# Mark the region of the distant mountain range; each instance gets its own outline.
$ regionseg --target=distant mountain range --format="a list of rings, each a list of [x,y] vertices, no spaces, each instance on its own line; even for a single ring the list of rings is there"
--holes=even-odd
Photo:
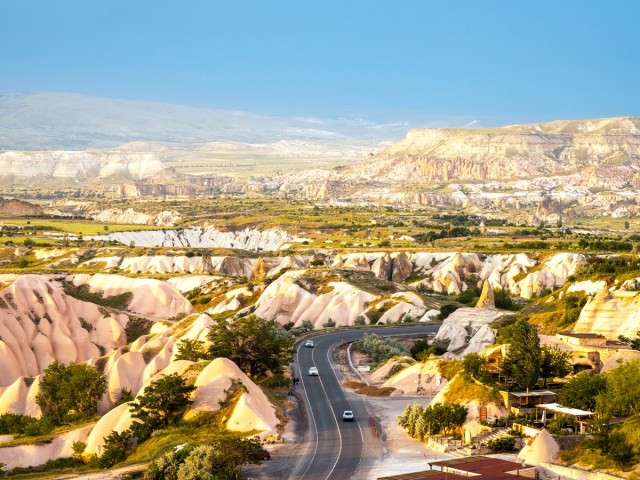
[[[259,115],[241,111],[229,111],[160,103],[111,99],[72,93],[34,93],[30,94],[0,94],[0,150],[80,150],[100,148],[111,148],[134,141],[179,143],[185,145],[224,141],[255,143],[270,143],[286,140],[346,141],[353,140],[396,140],[405,135],[410,126],[403,122],[383,124],[356,118],[325,119]]]

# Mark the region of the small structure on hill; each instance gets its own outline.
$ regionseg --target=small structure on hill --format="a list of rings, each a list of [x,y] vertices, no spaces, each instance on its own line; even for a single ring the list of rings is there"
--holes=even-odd
[[[564,407],[557,403],[544,404],[536,405],[536,422],[540,422],[545,426],[548,419],[556,415],[560,415],[573,418],[580,426],[579,432],[581,435],[586,433],[586,425],[594,418],[595,414],[594,412],[573,408]]]
[[[556,333],[556,337],[560,340],[571,345],[582,346],[589,346],[601,348],[605,348],[607,341],[606,337],[602,335],[594,333],[576,333],[568,331]]]
[[[519,392],[499,391],[508,410],[518,415],[525,415],[533,412],[536,408],[542,404],[549,404],[557,400],[557,394],[549,390],[529,390],[531,391]]]

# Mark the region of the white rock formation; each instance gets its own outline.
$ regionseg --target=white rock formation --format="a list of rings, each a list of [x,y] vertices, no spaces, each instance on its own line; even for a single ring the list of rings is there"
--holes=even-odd
[[[282,324],[292,321],[297,325],[301,324],[305,320],[309,320],[318,328],[331,319],[339,325],[352,325],[357,317],[365,311],[367,304],[378,298],[374,295],[363,291],[351,285],[343,282],[330,282],[327,286],[333,290],[327,293],[317,295],[306,290],[295,281],[305,271],[291,271],[284,274],[266,288],[256,303],[256,315]]]
[[[98,274],[92,275],[80,274],[69,277],[75,286],[88,284],[91,292],[99,292],[106,297],[132,292],[133,296],[127,310],[152,319],[166,319],[184,316],[195,312],[193,306],[175,289],[165,282],[153,279],[142,279],[126,277],[118,275]]]
[[[125,210],[117,209],[108,209],[90,213],[89,216],[98,222],[105,223],[130,224],[153,225],[160,227],[173,227],[181,221],[181,217],[179,213],[174,211],[163,211],[154,214],[150,214],[137,211],[131,208]]]
[[[573,330],[578,333],[598,333],[610,339],[616,339],[621,335],[634,338],[640,329],[640,292],[616,290],[612,291],[605,285],[594,297],[590,298],[584,307]]]
[[[49,461],[60,458],[72,457],[74,453],[72,447],[74,442],[79,441],[85,441],[89,433],[93,427],[90,425],[63,434],[53,439],[51,442],[34,445],[22,445],[11,447],[0,448],[0,462],[4,463],[6,469],[12,469],[18,467],[41,465]]]
[[[275,228],[264,230],[249,228],[237,232],[220,230],[212,226],[207,227],[166,230],[125,231],[87,237],[87,239],[111,241],[116,241],[126,245],[133,244],[137,246],[157,247],[162,246],[177,246],[203,248],[232,248],[248,250],[256,250],[272,251],[277,250],[285,243],[295,241],[296,238],[281,230]]]
[[[449,340],[448,353],[444,355],[448,358],[455,358],[460,357],[467,353],[478,352],[485,347],[494,343],[495,339],[495,335],[488,325],[506,313],[494,309],[460,308],[449,315],[445,320],[439,329],[434,340]]]

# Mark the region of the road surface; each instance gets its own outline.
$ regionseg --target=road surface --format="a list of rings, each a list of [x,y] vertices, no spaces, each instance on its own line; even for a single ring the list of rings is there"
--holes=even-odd
[[[343,331],[324,334],[313,337],[315,348],[304,347],[304,340],[296,345],[296,357],[294,363],[294,372],[300,379],[300,384],[296,386],[297,394],[302,397],[305,405],[309,433],[306,450],[289,476],[293,480],[343,480],[360,478],[362,464],[376,455],[377,450],[372,446],[380,444],[369,424],[369,415],[360,396],[346,393],[341,386],[342,378],[332,352],[338,345],[358,340],[366,333],[375,333],[382,336],[417,335],[437,332],[437,326],[416,326],[392,328]],[[344,410],[353,410],[356,420],[353,422],[342,422],[342,414]],[[314,366],[318,368],[320,376],[308,376],[308,370]]]

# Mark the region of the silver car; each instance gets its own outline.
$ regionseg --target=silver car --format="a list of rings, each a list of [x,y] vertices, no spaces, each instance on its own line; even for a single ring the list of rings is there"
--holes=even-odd
[[[317,367],[311,367],[309,370],[308,375],[311,376],[319,376],[319,373]]]
[[[349,410],[345,410],[343,413],[342,417],[343,421],[348,422],[353,422],[355,417],[353,411]]]

